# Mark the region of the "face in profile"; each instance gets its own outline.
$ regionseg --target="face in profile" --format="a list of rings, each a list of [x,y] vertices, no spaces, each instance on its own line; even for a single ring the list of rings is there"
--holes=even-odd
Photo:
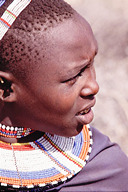
[[[31,81],[27,83],[27,87],[22,89],[22,93],[19,97],[19,103],[22,104],[23,109],[25,112],[24,121],[26,125],[32,128],[40,131],[47,132],[64,136],[73,136],[79,133],[82,129],[83,125],[91,122],[93,118],[93,114],[92,109],[95,103],[95,96],[98,91],[98,85],[96,81],[95,71],[94,66],[94,58],[97,52],[97,44],[90,27],[88,23],[80,16],[76,15],[73,19],[69,19],[51,29],[49,29],[45,36],[45,39],[48,43],[47,48],[47,52],[44,57],[42,49],[43,45],[43,39],[40,34],[40,44],[39,48],[40,56],[40,60],[37,64],[38,67],[35,67],[35,70],[32,75]]]

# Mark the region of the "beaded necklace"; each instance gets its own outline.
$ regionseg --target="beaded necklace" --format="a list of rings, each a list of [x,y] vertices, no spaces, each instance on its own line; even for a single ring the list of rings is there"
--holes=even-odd
[[[29,128],[17,127],[10,126],[6,126],[2,124],[0,124],[0,136],[6,137],[9,138],[21,138],[26,136],[34,132],[34,131]]]
[[[76,136],[67,138],[65,137],[55,135],[51,135],[48,133],[46,133],[38,139],[32,142],[19,144],[19,143],[10,144],[0,141],[0,155],[1,153],[0,162],[0,189],[4,188],[7,190],[11,188],[18,190],[20,189],[26,191],[32,190],[36,188],[41,188],[42,192],[43,191],[50,189],[63,183],[67,181],[77,174],[86,164],[89,158],[91,152],[92,144],[92,133],[90,130],[89,125],[84,126],[82,132]]]

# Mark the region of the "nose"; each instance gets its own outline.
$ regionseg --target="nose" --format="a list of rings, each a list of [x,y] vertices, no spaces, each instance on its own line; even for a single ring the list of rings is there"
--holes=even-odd
[[[93,96],[97,94],[99,90],[99,86],[96,80],[96,76],[94,70],[92,74],[91,72],[90,75],[88,77],[83,80],[84,81],[83,86],[80,93],[80,96],[83,97]]]

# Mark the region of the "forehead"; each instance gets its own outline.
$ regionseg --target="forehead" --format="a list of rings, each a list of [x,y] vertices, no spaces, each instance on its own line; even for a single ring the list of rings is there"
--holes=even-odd
[[[47,49],[46,54],[46,58],[47,58],[45,62],[47,63],[45,67],[46,70],[46,67],[49,71],[52,68],[57,67],[56,73],[57,75],[57,70],[60,71],[63,67],[63,71],[70,70],[75,67],[82,64],[85,60],[88,60],[93,59],[97,51],[97,44],[90,26],[81,16],[77,15],[76,15],[71,19],[69,19],[53,28],[48,31],[45,35],[45,41],[48,42],[46,48]],[[40,54],[42,50],[40,47]],[[42,45],[43,47],[43,43],[42,41]],[[53,72],[54,74],[54,69]]]

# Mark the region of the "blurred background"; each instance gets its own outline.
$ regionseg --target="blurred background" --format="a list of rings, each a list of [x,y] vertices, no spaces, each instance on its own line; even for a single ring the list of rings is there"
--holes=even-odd
[[[100,86],[100,91],[97,97],[97,103],[94,109],[95,117],[92,124],[103,133],[109,136],[109,137],[113,142],[117,142],[125,153],[128,155],[128,9],[128,0],[65,0],[74,8],[90,23],[96,38],[98,42],[99,48],[99,52],[95,60],[95,64],[97,76],[97,80]]]

